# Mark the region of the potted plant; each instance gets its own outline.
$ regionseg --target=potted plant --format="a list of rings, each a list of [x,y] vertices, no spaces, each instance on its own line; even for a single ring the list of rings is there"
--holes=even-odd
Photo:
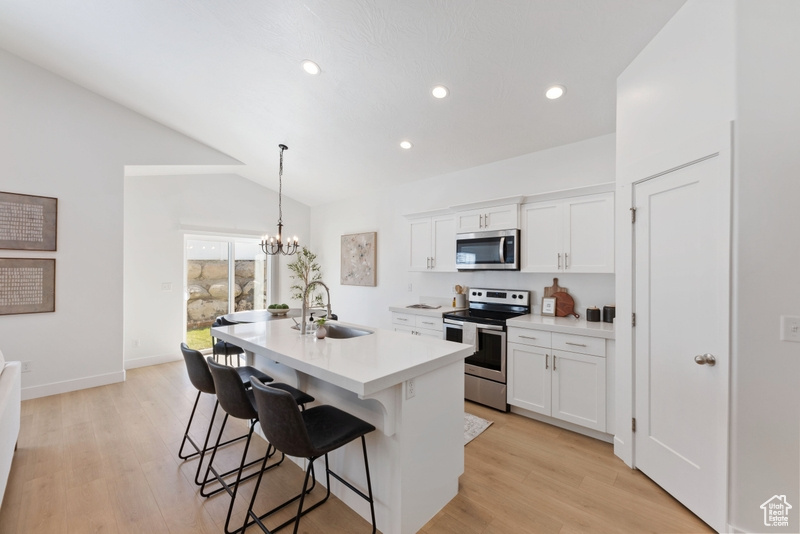
[[[327,330],[325,326],[327,319],[323,317],[316,320],[315,323],[317,324],[316,335],[317,339],[324,339],[327,334]]]
[[[303,300],[307,287],[311,282],[318,281],[322,279],[321,269],[316,260],[317,256],[304,246],[297,254],[295,260],[288,264],[291,278],[296,281],[290,288],[292,299]],[[323,306],[323,300],[321,294],[314,291],[307,296],[306,307],[317,306]]]

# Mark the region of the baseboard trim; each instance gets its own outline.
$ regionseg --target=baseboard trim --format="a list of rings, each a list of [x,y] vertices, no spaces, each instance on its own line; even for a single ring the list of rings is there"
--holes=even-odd
[[[609,443],[613,443],[614,437],[613,435],[584,427],[568,422],[539,414],[526,409],[520,408],[512,405],[509,410],[513,413],[567,430]]]
[[[112,384],[125,381],[125,370],[122,371],[65,381],[30,387],[22,388],[21,393],[21,398],[23,401],[85,389]]]
[[[179,354],[170,353],[156,356],[152,356],[132,359],[126,359],[124,362],[124,366],[125,370],[172,362],[181,360],[181,355]]]

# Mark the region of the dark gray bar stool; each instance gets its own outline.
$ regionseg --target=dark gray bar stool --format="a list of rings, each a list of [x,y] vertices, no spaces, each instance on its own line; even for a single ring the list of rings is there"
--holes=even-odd
[[[201,489],[201,495],[209,496],[216,492],[206,493],[205,489],[208,482],[214,479],[222,486],[218,491],[225,490],[231,498],[225,525],[225,534],[234,534],[229,529],[230,520],[240,482],[256,475],[262,476],[266,462],[275,452],[274,446],[269,446],[264,457],[246,464],[247,453],[258,417],[252,388],[246,388],[242,382],[237,368],[219,364],[210,356],[207,360],[217,394],[219,404],[226,413],[214,448],[209,462]],[[228,416],[250,421],[248,434],[235,482],[229,485],[225,480],[225,474],[220,474],[213,464]],[[267,386],[283,393],[290,399],[295,409],[299,411],[298,407],[314,401],[313,397],[289,385],[280,383],[273,383]],[[249,466],[263,461],[262,469],[243,478],[243,471]],[[283,460],[283,454],[280,460],[268,468],[277,467]]]
[[[272,529],[276,531],[294,522],[294,534],[298,532],[300,518],[326,501],[330,495],[330,476],[332,475],[369,503],[372,517],[372,533],[376,532],[374,503],[370,478],[365,435],[375,430],[374,426],[348,413],[329,405],[316,406],[301,412],[291,395],[264,383],[254,376],[251,381],[262,430],[272,446],[284,454],[308,459],[309,463],[306,470],[302,492],[297,497],[258,517],[252,510],[267,462],[265,457],[241,531],[256,522],[265,533],[271,533],[261,520],[299,497],[297,516]],[[361,437],[368,494],[364,493],[329,469],[328,453]],[[303,511],[303,505],[308,486],[309,477],[313,475],[314,461],[321,456],[325,457],[327,491],[324,498]]]
[[[224,355],[226,365],[231,365],[231,361],[232,357],[236,356],[236,365],[240,365],[240,358],[244,351],[241,347],[232,344],[212,336],[212,350],[215,361],[218,355]],[[238,324],[238,323],[230,321],[221,316],[216,319],[212,325],[212,327],[227,326]]]
[[[185,460],[200,456],[195,476],[195,484],[200,485],[204,483],[199,479],[204,456],[213,448],[208,445],[220,400],[216,399],[209,426],[207,430],[202,448],[197,444],[190,435],[190,430],[202,392],[216,396],[215,386],[205,358],[199,351],[190,348],[183,342],[181,348],[190,381],[198,391],[190,417],[180,446],[178,455],[180,459]],[[250,387],[250,378],[254,376],[258,378],[263,382],[273,382],[273,378],[262,372],[250,366],[236,367],[240,380],[245,387]],[[247,438],[247,434],[219,443],[220,447],[228,445],[236,441]],[[187,454],[183,452],[187,442],[194,448],[194,452]],[[221,475],[228,476],[236,470]]]

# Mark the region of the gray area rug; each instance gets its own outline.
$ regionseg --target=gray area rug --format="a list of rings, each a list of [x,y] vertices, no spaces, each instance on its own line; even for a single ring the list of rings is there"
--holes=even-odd
[[[464,435],[465,445],[471,441],[489,427],[492,423],[492,422],[465,412],[464,431]]]

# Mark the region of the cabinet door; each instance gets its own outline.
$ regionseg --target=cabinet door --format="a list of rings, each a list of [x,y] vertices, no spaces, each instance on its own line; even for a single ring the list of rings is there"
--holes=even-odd
[[[410,334],[414,334],[415,330],[411,327],[402,326],[402,325],[395,324],[394,327],[394,331],[397,332],[401,332]]]
[[[456,272],[455,257],[456,259],[455,240],[455,218],[451,216],[445,217],[435,217],[431,219],[432,259],[432,269],[436,271],[449,272]]]
[[[483,226],[484,210],[480,209],[469,210],[458,212],[456,215],[456,228],[457,232],[462,232],[483,231]]]
[[[592,273],[614,273],[614,197],[612,192],[569,199],[563,204],[563,226],[565,230],[563,243],[564,259],[564,271],[569,272]]]
[[[410,230],[409,271],[424,271],[429,270],[431,262],[431,219],[424,219],[412,220],[410,223]]]
[[[497,230],[516,229],[519,227],[518,206],[517,204],[489,207],[484,210],[485,214],[484,219],[484,230]]]
[[[546,349],[510,343],[507,346],[508,386],[508,403],[512,405],[545,415],[551,415],[551,357]]]
[[[604,432],[606,428],[606,374],[604,358],[569,352],[553,351],[552,366],[552,417]]]
[[[558,272],[563,266],[561,204],[556,202],[543,202],[522,205],[521,252],[521,270],[528,272]]]

